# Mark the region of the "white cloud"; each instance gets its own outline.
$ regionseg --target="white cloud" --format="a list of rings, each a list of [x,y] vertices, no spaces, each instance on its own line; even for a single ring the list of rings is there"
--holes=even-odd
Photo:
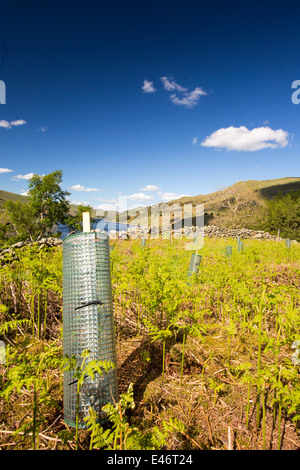
[[[19,120],[12,121],[10,122],[11,126],[18,126],[26,124],[26,121],[21,119]]]
[[[170,99],[173,103],[180,106],[184,106],[188,108],[191,108],[198,104],[201,97],[207,94],[201,87],[197,87],[192,91],[189,92],[188,89],[180,85],[173,80],[166,77],[160,77],[161,80],[166,91],[177,92],[171,94]]]
[[[150,192],[154,191],[158,191],[161,189],[157,186],[155,185],[151,185],[149,184],[144,187],[145,188],[140,188],[140,191],[146,191]]]
[[[128,197],[129,200],[140,201],[145,201],[153,199],[153,196],[148,195],[141,193],[137,193],[129,196]]]
[[[103,191],[103,190],[96,188],[89,188],[91,187],[86,188],[83,186],[79,184],[78,184],[70,187],[68,188],[74,191],[78,191],[93,192]]]
[[[13,170],[5,168],[0,168],[0,174],[2,173],[6,173],[14,171]]]
[[[170,98],[173,103],[177,105],[181,105],[189,108],[193,107],[198,104],[199,99],[200,100],[201,96],[203,96],[207,94],[201,87],[196,87],[194,91],[188,92],[183,93],[182,98],[177,98],[179,97],[175,94],[171,94]]]
[[[194,137],[192,140],[192,144],[195,145],[196,145],[198,141],[198,137]]]
[[[22,190],[20,194],[20,195],[25,196],[29,195],[28,194],[28,190]]]
[[[46,132],[47,128],[46,126],[41,126],[38,130],[44,133]]]
[[[171,78],[171,80],[166,77],[161,77],[161,80],[165,89],[168,91],[173,91],[186,92],[187,90],[187,89],[178,84],[173,80]]]
[[[222,128],[214,132],[203,141],[200,145],[207,147],[212,147],[220,149],[223,148],[230,151],[232,150],[241,151],[254,151],[266,148],[271,148],[286,147],[288,144],[289,133],[281,129],[273,130],[269,126],[257,128],[250,130],[244,126],[236,127],[231,126],[227,128]]]
[[[9,122],[5,120],[0,120],[0,127],[6,128],[10,128],[11,127]]]
[[[153,82],[146,80],[144,80],[143,84],[142,89],[144,92],[145,93],[152,93],[156,91],[156,90],[153,85]]]
[[[18,181],[19,180],[27,180],[31,179],[34,175],[34,173],[27,173],[29,174],[22,175],[20,174],[13,177],[12,176],[12,180]]]
[[[78,202],[78,201],[69,200],[69,203],[73,205],[82,205],[86,206],[91,204],[87,201],[82,201]]]
[[[113,198],[112,199],[106,198],[94,198],[97,200],[102,202],[111,203],[117,203],[117,199]]]
[[[68,188],[69,189],[73,190],[74,191],[84,191],[85,188],[83,188],[85,187],[78,184],[76,185],[74,185]]]
[[[111,203],[104,203],[94,207],[94,209],[99,209],[105,211],[117,211],[118,209],[118,205],[116,202],[115,204]]]
[[[18,126],[26,124],[26,121],[21,119],[19,120],[11,121],[11,122],[4,120],[0,120],[0,127],[4,128],[9,129],[15,126]]]
[[[162,194],[161,197],[162,200],[167,202],[184,197],[189,197],[189,195],[183,194],[180,195],[176,193],[168,192],[166,192]]]

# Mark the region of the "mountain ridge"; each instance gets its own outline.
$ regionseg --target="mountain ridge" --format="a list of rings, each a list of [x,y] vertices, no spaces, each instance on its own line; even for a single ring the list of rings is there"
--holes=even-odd
[[[239,181],[230,186],[222,188],[211,193],[205,194],[201,194],[194,196],[187,196],[169,201],[166,204],[170,206],[177,204],[181,205],[186,204],[204,204],[204,208],[205,212],[213,212],[216,210],[224,195],[239,186],[246,186],[256,191],[259,191],[263,197],[270,199],[280,192],[286,194],[293,191],[300,190],[300,177],[282,177],[282,178],[263,180],[251,180]],[[0,190],[0,204],[3,204],[6,200],[19,201],[22,203],[26,203],[29,197],[8,191]],[[137,212],[151,208],[152,210],[161,205],[163,203],[159,203],[151,206],[142,207],[128,211],[128,222],[131,223],[138,218]],[[74,204],[70,204],[70,212],[74,215],[77,211],[77,206]],[[99,213],[99,210],[93,208],[92,216],[96,218]],[[105,217],[105,210],[101,216]],[[110,213],[109,215],[114,218],[114,215]]]

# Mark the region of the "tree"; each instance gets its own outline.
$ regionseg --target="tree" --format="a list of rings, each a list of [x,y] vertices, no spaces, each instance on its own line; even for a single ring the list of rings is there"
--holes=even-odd
[[[16,234],[20,240],[29,239],[32,241],[40,239],[54,234],[56,225],[60,223],[65,223],[69,215],[69,202],[66,200],[70,193],[61,189],[60,185],[62,181],[62,170],[57,170],[52,173],[43,176],[35,174],[29,181],[28,201],[26,205],[19,202],[6,201],[5,208],[9,221],[13,227]]]
[[[92,208],[92,207],[88,205],[79,205],[77,209],[77,213],[73,216],[69,216],[68,221],[67,219],[67,224],[70,230],[77,230],[82,231],[82,216],[83,212],[90,212],[91,214]],[[96,219],[95,219],[91,217],[90,221],[92,225],[94,223]]]
[[[37,234],[37,230],[36,217],[33,208],[25,203],[9,201],[6,201],[5,204],[6,225],[7,229],[6,234],[11,241],[15,241],[29,239],[32,241],[36,238]]]
[[[38,238],[52,234],[55,227],[58,223],[65,223],[69,214],[69,203],[66,198],[70,195],[70,193],[61,189],[60,184],[62,181],[62,170],[57,170],[52,173],[43,176],[35,174],[29,181],[28,203],[35,213],[38,220]]]
[[[1,206],[0,209],[0,244],[2,244],[6,242],[8,240],[10,232],[11,232],[11,224],[8,217],[7,213],[3,206]]]
[[[278,194],[268,202],[268,211],[264,229],[275,234],[280,228],[280,235],[291,239],[300,240],[300,191],[294,191],[283,196],[281,193]]]
[[[218,206],[218,213],[214,219],[214,224],[230,228],[258,228],[263,220],[266,208],[266,204],[264,199],[259,192],[253,190],[244,184],[243,183],[239,183],[220,192],[221,200]]]

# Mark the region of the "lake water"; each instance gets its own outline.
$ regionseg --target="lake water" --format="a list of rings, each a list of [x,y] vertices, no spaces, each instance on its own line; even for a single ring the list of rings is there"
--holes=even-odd
[[[112,230],[120,232],[121,231],[125,231],[129,228],[136,228],[134,227],[136,226],[127,224],[115,222],[111,222],[104,219],[97,219],[96,217],[95,222],[92,226],[92,229],[99,229],[108,233],[109,234]],[[62,232],[61,239],[65,238],[68,235],[69,231],[68,227],[62,226],[63,225],[58,225],[58,232]]]

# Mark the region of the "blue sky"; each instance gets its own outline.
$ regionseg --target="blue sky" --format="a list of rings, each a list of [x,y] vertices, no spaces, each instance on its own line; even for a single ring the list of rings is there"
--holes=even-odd
[[[287,176],[299,176],[300,106],[292,102],[292,83],[300,79],[299,36],[299,4],[293,1],[281,2],[204,2],[188,0],[130,1],[109,0],[95,1],[12,1],[0,9],[0,78],[6,87],[6,102],[0,106],[0,189],[25,194],[31,173],[46,174],[58,169],[63,171],[63,188],[71,192],[70,200],[77,203],[84,202],[103,209],[115,209],[120,194],[127,196],[129,207],[165,202],[178,196],[206,194],[240,180],[281,178]]]

